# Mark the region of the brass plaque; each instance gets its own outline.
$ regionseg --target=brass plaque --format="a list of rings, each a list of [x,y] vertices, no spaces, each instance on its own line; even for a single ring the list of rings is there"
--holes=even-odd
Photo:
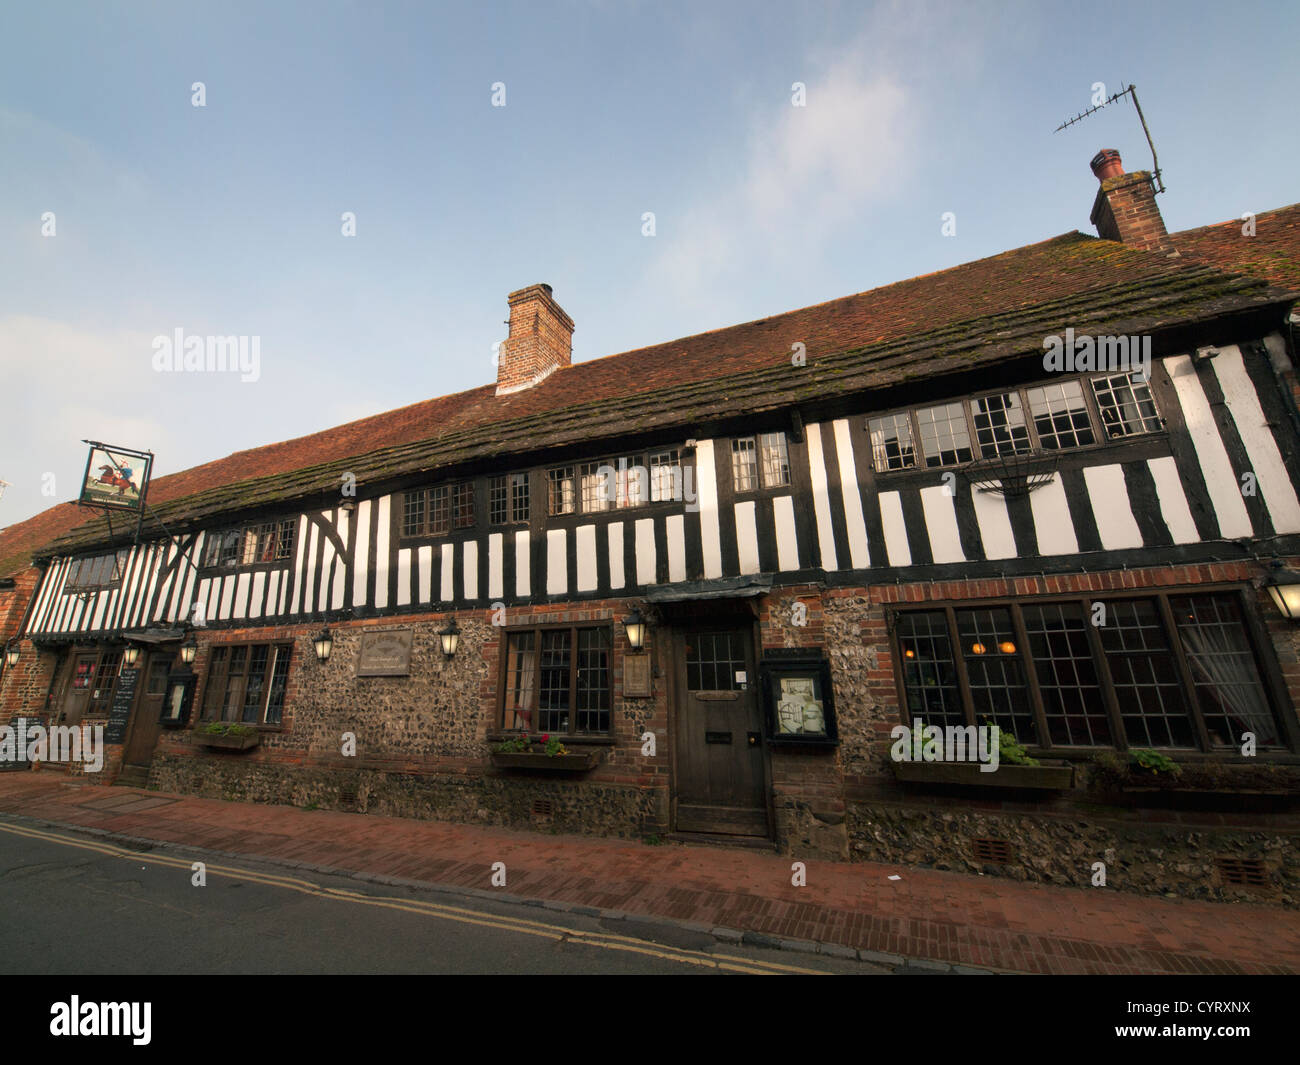
[[[641,653],[628,653],[623,660],[623,696],[631,698],[649,698],[651,694],[650,653]]]
[[[409,675],[413,640],[413,630],[409,629],[368,632],[362,634],[359,656],[357,661],[356,676],[398,676]]]

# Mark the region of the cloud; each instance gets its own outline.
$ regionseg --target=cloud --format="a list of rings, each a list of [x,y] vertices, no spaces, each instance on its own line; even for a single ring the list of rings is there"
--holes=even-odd
[[[750,115],[738,179],[728,187],[700,183],[708,190],[675,221],[660,222],[659,254],[650,270],[649,283],[681,304],[704,306],[717,299],[719,286],[738,286],[758,268],[815,253],[819,246],[843,233],[845,226],[904,189],[909,175],[908,126],[910,99],[900,80],[875,61],[879,45],[861,45],[841,51],[824,64],[808,63],[810,70],[821,72],[806,79],[806,106],[794,106],[791,92]]]

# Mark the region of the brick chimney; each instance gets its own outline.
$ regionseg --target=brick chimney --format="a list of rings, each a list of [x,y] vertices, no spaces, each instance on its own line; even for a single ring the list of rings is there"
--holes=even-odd
[[[509,294],[509,335],[499,348],[497,396],[523,390],[540,382],[556,370],[571,365],[573,321],[553,299],[551,285],[536,284]]]
[[[1138,249],[1172,251],[1166,228],[1156,202],[1153,179],[1150,172],[1138,171],[1126,174],[1118,151],[1104,148],[1091,160],[1091,167],[1100,184],[1090,218],[1101,238],[1120,242]]]

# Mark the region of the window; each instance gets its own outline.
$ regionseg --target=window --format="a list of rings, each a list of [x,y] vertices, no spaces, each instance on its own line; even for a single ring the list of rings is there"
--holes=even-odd
[[[297,522],[295,518],[281,521],[250,526],[243,532],[243,564],[250,564],[288,560],[292,555],[294,534]]]
[[[453,529],[471,528],[475,525],[474,486],[472,480],[410,491],[404,494],[402,536],[407,537],[433,535],[445,535]]]
[[[292,644],[259,644],[255,645],[217,645],[211,648],[203,704],[203,719],[252,724],[278,725],[281,723]]]
[[[601,512],[610,508],[612,492],[611,477],[612,470],[608,463],[601,461],[581,465],[581,491],[582,511],[586,513]]]
[[[650,480],[650,498],[651,502],[678,501],[684,499],[683,473],[679,449],[670,449],[649,454],[648,465]]]
[[[683,499],[683,470],[679,449],[666,449],[648,454],[625,455],[589,461],[578,465],[553,468],[548,471],[548,510],[550,514],[595,513],[640,506],[653,502],[679,501]]]
[[[874,468],[879,471],[909,468],[916,466],[916,457],[913,439],[910,413],[899,413],[869,420],[868,426],[872,445]]]
[[[1029,746],[1058,747],[1113,746],[1231,751],[1239,748],[1244,732],[1253,733],[1260,748],[1285,746],[1278,718],[1263,683],[1239,593],[1220,591],[1101,599],[1016,603],[901,612],[896,619],[899,677],[909,715],[938,726],[995,723]]]
[[[736,674],[746,674],[747,668],[743,638],[739,633],[731,631],[694,633],[687,637],[686,654],[687,688],[692,691],[726,691],[739,690],[742,686]]]
[[[525,524],[529,521],[529,479],[527,473],[516,473],[491,478],[489,484],[489,520],[492,525]]]
[[[962,403],[953,403],[935,407],[920,409],[916,413],[921,445],[927,467],[969,462],[974,458]]]
[[[732,465],[734,490],[738,493],[752,491],[762,488],[774,488],[790,484],[790,466],[785,436],[783,432],[762,434],[754,437],[735,438],[732,442]]]
[[[1103,424],[1109,437],[1113,438],[1160,430],[1162,424],[1148,381],[1136,374],[1121,374],[1093,379],[1092,385]]]
[[[548,514],[559,515],[575,513],[576,508],[576,493],[577,489],[574,467],[566,466],[548,470]]]
[[[926,467],[958,465],[980,458],[1007,456],[1036,449],[1055,450],[1093,446],[1102,441],[1096,420],[1098,416],[1109,440],[1158,430],[1163,426],[1147,380],[1135,374],[1113,374],[1089,380],[1096,408],[1092,408],[1084,378],[1070,379],[978,397],[969,400],[873,417],[867,420],[875,471],[882,472],[918,467],[917,442]]]
[[[1025,421],[1024,411],[1019,394],[1014,392],[990,395],[971,400],[969,406],[982,458],[990,458],[1023,452],[1030,449],[1029,433]]]
[[[202,563],[205,567],[233,568],[242,565],[283,562],[292,560],[298,521],[296,517],[271,522],[259,523],[228,529],[207,531]]]
[[[502,723],[504,729],[554,735],[607,734],[610,730],[612,706],[612,635],[609,627],[517,630],[507,634],[502,691]]]
[[[64,591],[93,591],[107,588],[119,583],[122,579],[129,552],[125,549],[115,552],[75,560],[71,563],[64,584]]]
[[[1042,448],[1052,450],[1090,445],[1095,441],[1081,382],[1071,380],[1056,384],[1043,386],[1027,390],[1032,420]]]

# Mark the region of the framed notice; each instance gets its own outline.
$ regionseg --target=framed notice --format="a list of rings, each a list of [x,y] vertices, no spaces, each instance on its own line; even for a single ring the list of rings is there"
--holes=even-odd
[[[356,677],[395,676],[409,675],[413,641],[413,629],[404,629],[362,633],[356,671]]]
[[[92,506],[140,512],[146,495],[153,457],[150,453],[95,443],[91,445],[78,503]]]
[[[651,686],[650,653],[646,652],[632,652],[623,657],[623,696],[629,698],[648,698],[652,695]]]
[[[771,743],[818,747],[836,746],[837,733],[828,661],[817,651],[796,650],[785,654],[768,652],[760,666],[768,738]]]

